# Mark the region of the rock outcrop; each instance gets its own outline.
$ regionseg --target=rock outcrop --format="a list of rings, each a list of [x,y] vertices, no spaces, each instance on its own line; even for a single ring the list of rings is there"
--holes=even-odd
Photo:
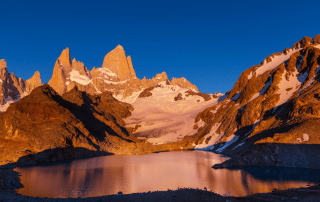
[[[31,93],[31,91],[37,87],[42,85],[42,84],[39,71],[36,71],[35,73],[30,79],[26,80],[25,85],[26,92]]]
[[[114,73],[115,73],[116,77],[120,79],[120,81],[124,81],[132,78],[136,78],[136,75],[132,65],[131,57],[130,56],[126,57],[125,51],[121,45],[118,45],[115,49],[110,52],[105,56],[102,66],[102,68],[105,68]]]
[[[75,82],[79,82],[82,85],[86,85],[90,83],[90,77],[89,72],[83,63],[79,62],[74,59],[71,61],[69,48],[65,48],[62,52],[60,56],[57,60],[54,67],[52,77],[49,81],[48,84],[54,88],[56,92],[57,92],[61,95],[70,90],[75,86],[76,86]],[[91,90],[90,88],[87,90]]]
[[[197,86],[194,85],[184,78],[183,77],[181,78],[175,78],[173,77],[170,83],[173,85],[177,85],[183,88],[187,88],[195,91],[199,91],[198,90]]]

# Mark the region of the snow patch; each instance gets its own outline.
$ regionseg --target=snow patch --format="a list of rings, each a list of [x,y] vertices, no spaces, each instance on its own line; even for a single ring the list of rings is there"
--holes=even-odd
[[[205,125],[205,123],[202,119],[196,123],[198,127],[199,128],[194,130],[197,130]]]
[[[320,44],[316,45],[313,47],[320,49]]]
[[[256,71],[257,76],[260,75],[269,70],[271,70],[273,69],[282,63],[289,59],[292,54],[301,50],[302,48],[298,49],[296,49],[294,50],[290,49],[286,55],[283,53],[280,54],[282,55],[275,55],[271,60],[271,62],[267,63],[266,64],[266,60],[264,60],[262,66],[259,67]]]
[[[0,113],[5,112],[8,108],[10,105],[11,104],[19,100],[23,97],[27,95],[28,94],[24,94],[20,97],[19,95],[18,98],[14,100],[9,96],[4,100],[4,104],[2,105],[0,105]]]
[[[316,77],[318,73],[320,70],[319,65],[316,70],[314,75],[307,84],[306,86],[305,84],[305,87],[299,91],[299,94],[305,89],[309,87],[316,79]],[[305,74],[303,76],[304,79],[306,79],[308,75],[308,72],[305,72]]]
[[[210,112],[214,114],[218,111],[221,105],[217,106],[215,110],[211,110]]]
[[[214,146],[215,143],[220,140],[223,134],[220,134],[216,133],[216,130],[220,127],[221,123],[216,123],[211,129],[209,133],[208,134],[204,136],[204,139],[202,143],[195,146],[195,149],[198,150],[212,150]],[[206,144],[206,141],[209,137],[210,139]]]
[[[252,78],[253,74],[252,70],[248,76],[248,80],[250,80]]]
[[[138,98],[138,96],[139,96],[141,92],[143,92],[144,89],[137,92],[134,92],[132,95],[127,97],[123,99],[123,94],[118,94],[120,95],[115,96],[115,98],[123,102],[125,102],[131,104],[135,102]]]
[[[303,141],[305,142],[309,141],[309,135],[305,133],[303,133]]]
[[[293,95],[296,90],[295,86],[301,86],[301,82],[299,80],[295,75],[299,73],[297,71],[296,68],[292,75],[289,75],[289,80],[287,80],[285,76],[287,72],[286,70],[282,75],[282,79],[278,85],[279,89],[279,90],[275,93],[280,94],[280,99],[276,105],[276,107],[279,106],[288,101],[289,98]]]
[[[104,79],[103,79],[106,84],[122,84],[127,82],[129,80],[127,80],[116,82]]]
[[[234,135],[229,136],[227,139],[227,140],[222,147],[219,148],[215,151],[220,153],[221,153],[221,152],[232,144],[236,142],[239,138],[239,136],[237,136],[233,134]]]
[[[249,132],[244,135],[244,139],[236,146],[231,150],[233,150],[238,147],[244,144],[247,139],[248,136],[252,133],[255,128],[261,121],[262,120],[256,120],[252,128]]]
[[[91,79],[87,76],[84,75],[80,75],[79,71],[75,70],[72,70],[70,73],[70,80],[73,81],[74,81],[78,83],[83,85],[87,85],[91,83]]]
[[[214,105],[217,104],[217,99],[212,99],[205,102],[197,102],[204,99],[200,96],[196,95],[192,96],[186,96],[186,93],[189,89],[174,85],[166,85],[166,80],[158,83],[160,87],[155,88],[151,91],[152,95],[151,97],[138,98],[139,92],[121,101],[131,103],[134,108],[131,116],[125,119],[126,126],[130,126],[141,125],[136,132],[146,135],[153,133],[157,133],[156,137],[149,137],[147,141],[154,144],[161,144],[169,142],[175,142],[186,136],[195,134],[198,130],[192,128],[195,124],[195,119],[198,114],[205,109]],[[183,100],[174,101],[174,99],[181,92]],[[198,122],[198,127],[202,123]]]
[[[224,94],[217,92],[213,95],[220,97],[224,95]]]
[[[254,94],[252,98],[248,101],[248,103],[257,98],[257,97],[261,94],[258,93]]]
[[[110,71],[109,69],[105,68],[100,68],[97,70],[105,76],[112,77],[117,77],[117,73],[116,75],[115,73]]]

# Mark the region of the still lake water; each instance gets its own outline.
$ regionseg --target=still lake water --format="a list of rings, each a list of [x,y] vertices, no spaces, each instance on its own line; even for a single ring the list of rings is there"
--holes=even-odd
[[[16,168],[15,170],[21,173],[21,182],[25,187],[17,190],[22,195],[46,197],[89,197],[116,194],[121,191],[125,194],[131,193],[173,189],[184,188],[194,188],[207,189],[222,195],[237,196],[244,196],[255,193],[266,192],[270,192],[274,189],[282,190],[292,188],[296,188],[314,184],[320,182],[319,170],[286,168],[264,168],[226,169],[212,169],[212,165],[223,162],[227,159],[215,153],[200,151],[178,151],[174,152],[166,152],[143,155],[123,156],[107,156],[53,163],[37,166]]]

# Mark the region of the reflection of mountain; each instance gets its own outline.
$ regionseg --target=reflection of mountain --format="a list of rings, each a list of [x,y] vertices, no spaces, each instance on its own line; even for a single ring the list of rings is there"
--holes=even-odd
[[[304,186],[309,183],[318,182],[319,176],[316,181],[312,178],[314,173],[308,173],[312,176],[308,179],[308,174],[305,173],[306,170],[293,170],[293,175],[285,174],[285,177],[276,180],[274,176],[283,170],[272,170],[272,175],[265,175],[266,172],[270,174],[270,169],[259,170],[250,168],[248,170],[211,169],[210,165],[224,161],[218,155],[211,153],[196,151],[191,152],[172,152],[135,156],[110,156],[76,160],[65,163],[61,163],[50,166],[44,166],[17,168],[18,172],[22,173],[21,181],[26,186],[18,192],[26,195],[54,197],[85,197],[115,194],[120,191],[124,193],[131,193],[173,189],[185,187],[206,188],[222,195],[243,196],[250,194],[264,192],[270,192],[275,188],[280,190],[285,189]]]

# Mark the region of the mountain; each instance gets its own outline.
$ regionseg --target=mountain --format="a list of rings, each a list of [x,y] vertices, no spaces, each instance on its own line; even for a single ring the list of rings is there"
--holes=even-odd
[[[106,55],[101,68],[93,68],[90,72],[82,62],[70,58],[70,50],[67,48],[63,50],[54,67],[52,77],[48,83],[41,86],[40,73],[36,72],[34,76],[25,82],[21,79],[16,82],[10,82],[20,87],[17,96],[10,95],[18,102],[10,102],[0,115],[0,149],[3,154],[0,160],[0,164],[16,162],[22,165],[28,163],[41,163],[75,158],[113,154],[141,154],[162,151],[187,149],[191,147],[181,142],[171,141],[167,144],[157,145],[142,139],[135,133],[138,126],[126,123],[125,118],[130,117],[133,111],[139,111],[139,106],[134,109],[131,105],[117,100],[124,100],[128,103],[134,103],[137,99],[141,100],[144,95],[160,89],[165,92],[169,89],[173,92],[170,96],[183,95],[179,100],[188,98],[189,103],[201,103],[198,108],[193,110],[193,117],[206,106],[210,105],[210,101],[203,105],[204,100],[209,101],[215,96],[199,93],[197,87],[184,78],[178,79],[172,78],[172,86],[165,72],[158,74],[152,79],[137,79],[130,56],[126,56],[123,47],[119,45]],[[6,85],[2,88],[10,92],[10,86]],[[6,70],[6,63],[1,63],[4,67],[0,69]],[[154,104],[153,95],[149,105]],[[194,121],[189,117],[188,122]],[[139,127],[145,129],[144,124]],[[15,79],[14,74],[9,74]],[[167,103],[172,101],[166,99]],[[190,116],[185,112],[185,116]]]
[[[20,99],[20,98],[25,96],[29,94],[33,89],[41,85],[40,73],[37,71],[31,78],[26,81],[20,78],[18,78],[13,74],[15,73],[9,73],[7,68],[7,64],[5,60],[1,58],[0,63],[0,112],[4,111],[8,108],[9,104]]]
[[[101,68],[94,68],[90,71],[85,67],[83,63],[79,62],[74,59],[71,62],[70,55],[70,50],[67,48],[63,50],[60,56],[57,60],[55,64],[52,77],[48,83],[54,89],[61,95],[77,86],[79,90],[81,90],[91,94],[99,94],[106,91],[112,92],[113,96],[120,100],[124,99],[134,94],[138,94],[144,90],[144,89],[156,86],[160,82],[165,81],[169,82],[166,73],[157,74],[154,78],[150,79],[145,78],[141,79],[137,78],[132,63],[131,57],[127,56],[122,46],[118,45],[115,49],[109,52],[105,57]],[[181,79],[173,79],[172,82],[176,85],[178,85],[198,91],[197,87],[182,77]]]
[[[124,127],[125,123],[123,119],[131,115],[133,108],[130,104],[124,103],[117,100],[112,97],[111,93],[105,92],[98,95],[90,95],[85,92],[79,91],[76,87],[61,96],[52,88],[47,84],[43,84],[32,91],[31,94],[10,105],[6,111],[0,114],[0,148],[1,154],[0,161],[0,165],[16,162],[21,165],[32,163],[43,163],[76,158],[85,157],[114,154],[140,154],[179,149],[182,145],[174,144],[163,146],[159,146],[150,144],[131,136],[129,131]]]
[[[318,153],[320,148],[316,145],[320,144],[319,131],[320,121],[319,117],[320,113],[320,91],[319,76],[320,53],[319,34],[314,39],[306,37],[294,44],[292,48],[287,48],[281,52],[270,55],[259,65],[254,66],[244,71],[239,78],[232,89],[225,95],[223,100],[199,113],[196,118],[196,123],[204,123],[193,138],[197,149],[211,150],[216,152],[234,157],[220,167],[237,166],[265,166],[320,167],[319,163],[315,163],[314,158],[319,158]],[[309,152],[312,146],[314,152]]]
[[[41,162],[75,158],[79,157],[112,154],[140,154],[153,152],[192,149],[207,150],[226,155],[232,158],[219,165],[214,165],[214,168],[244,166],[278,166],[320,168],[320,140],[319,135],[320,117],[320,67],[320,34],[314,38],[304,37],[290,48],[271,55],[264,59],[261,64],[248,68],[242,73],[232,89],[225,94],[205,94],[198,91],[197,87],[184,78],[173,78],[170,82],[165,72],[158,74],[152,79],[140,79],[136,77],[130,56],[127,57],[124,50],[120,45],[106,55],[101,68],[93,68],[90,72],[82,63],[70,58],[69,48],[63,50],[55,64],[52,77],[48,83],[36,88],[31,94],[10,105],[7,111],[0,114],[0,148],[4,154],[0,162]],[[12,86],[21,86],[21,92],[28,92],[37,85],[39,75],[37,72],[34,77],[25,82],[28,87],[23,87],[21,80]],[[6,66],[3,60],[0,66],[2,75]]]

